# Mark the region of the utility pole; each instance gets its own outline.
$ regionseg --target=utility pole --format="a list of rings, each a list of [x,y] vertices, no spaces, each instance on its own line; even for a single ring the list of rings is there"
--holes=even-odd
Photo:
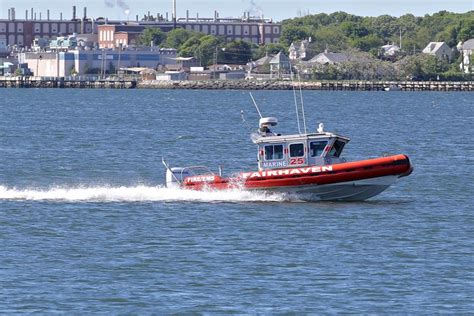
[[[400,33],[400,46],[399,44],[400,47],[400,51],[402,48],[402,32],[401,27],[399,31]]]
[[[212,71],[213,75],[213,79],[215,79],[215,75],[217,63],[218,45],[217,47],[217,44],[215,50],[214,62],[213,73]]]
[[[119,44],[118,58],[117,71],[117,75],[119,75],[120,69],[121,57],[122,43]]]

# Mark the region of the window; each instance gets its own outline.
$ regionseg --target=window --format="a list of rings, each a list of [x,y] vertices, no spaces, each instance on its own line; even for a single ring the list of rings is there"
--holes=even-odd
[[[290,156],[291,157],[300,157],[304,156],[304,145],[301,143],[297,143],[299,144],[292,144],[289,146]]]
[[[265,146],[265,160],[274,160],[283,159],[283,145],[269,145]]]
[[[345,143],[339,140],[336,140],[331,149],[329,153],[329,156],[339,157],[345,145]]]
[[[314,142],[310,142],[310,156],[312,157],[316,157],[321,156],[327,144],[327,141],[312,141]]]

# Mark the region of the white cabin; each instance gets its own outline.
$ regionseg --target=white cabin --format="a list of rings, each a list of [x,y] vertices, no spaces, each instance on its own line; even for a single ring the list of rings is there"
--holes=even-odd
[[[323,131],[323,126],[321,125],[317,133],[313,133],[292,135],[282,135],[273,133],[270,131],[268,122],[270,121],[272,127],[277,125],[277,120],[273,118],[263,118],[260,122],[259,136],[253,138],[258,147],[258,166],[259,170],[267,170],[285,168],[312,166],[317,166],[340,163],[347,161],[340,156],[344,148],[350,140],[350,138]]]

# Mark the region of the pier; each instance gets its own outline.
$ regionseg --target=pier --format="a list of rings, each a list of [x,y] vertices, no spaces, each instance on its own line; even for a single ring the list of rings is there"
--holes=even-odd
[[[127,89],[136,88],[138,82],[134,79],[125,80],[121,79],[96,79],[96,80],[76,78],[51,78],[29,77],[0,77],[0,88],[66,88],[111,89]]]
[[[65,78],[25,77],[0,77],[0,88],[66,88],[99,89],[131,89],[135,88],[142,89],[211,89],[245,90],[290,90],[294,87],[300,88],[300,83],[286,80],[200,80],[194,81],[190,80],[176,81],[141,80],[134,78],[121,79],[117,78],[107,79],[85,79],[69,77]],[[384,91],[387,87],[396,86],[403,91],[474,91],[474,81],[358,81],[335,81],[305,81],[301,82],[301,89],[310,90],[353,91]]]

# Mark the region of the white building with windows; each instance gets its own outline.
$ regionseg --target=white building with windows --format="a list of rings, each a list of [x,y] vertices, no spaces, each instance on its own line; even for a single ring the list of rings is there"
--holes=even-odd
[[[461,71],[468,74],[474,72],[474,66],[471,62],[472,57],[474,54],[474,39],[468,39],[470,40],[463,42],[465,43],[460,42],[457,47],[458,49],[461,54],[462,60],[459,66],[460,66]]]

